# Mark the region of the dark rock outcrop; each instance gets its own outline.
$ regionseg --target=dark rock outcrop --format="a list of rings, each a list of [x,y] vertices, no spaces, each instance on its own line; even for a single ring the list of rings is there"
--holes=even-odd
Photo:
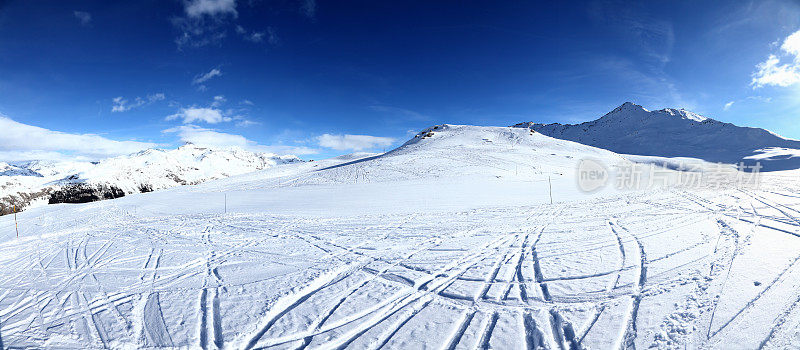
[[[49,204],[66,203],[84,203],[96,201],[104,199],[112,199],[126,196],[125,195],[124,191],[115,186],[99,185],[92,186],[84,184],[72,184],[64,187],[53,192],[49,199]]]

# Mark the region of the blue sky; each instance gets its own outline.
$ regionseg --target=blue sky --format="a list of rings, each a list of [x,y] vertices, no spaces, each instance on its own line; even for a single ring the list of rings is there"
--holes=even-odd
[[[306,159],[395,147],[426,126],[443,123],[505,126],[524,121],[573,123],[595,119],[627,100],[652,109],[685,108],[712,118],[741,125],[764,127],[787,137],[800,138],[800,33],[800,3],[793,1],[720,2],[716,1],[585,2],[393,1],[259,0],[59,1],[8,1],[0,2],[0,114],[5,136],[0,136],[0,160],[21,160],[31,158],[100,158],[155,146],[169,148],[188,141],[302,155]]]

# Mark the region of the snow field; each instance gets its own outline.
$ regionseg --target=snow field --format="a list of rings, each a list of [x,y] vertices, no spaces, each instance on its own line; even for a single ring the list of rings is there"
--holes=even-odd
[[[762,189],[722,190],[664,188],[624,192],[606,191],[588,195],[575,190],[574,174],[566,171],[582,155],[622,159],[613,153],[530,134],[526,129],[452,127],[411,143],[381,158],[281,165],[264,171],[208,183],[80,205],[51,205],[19,213],[23,237],[14,239],[12,216],[0,216],[0,347],[63,348],[225,348],[229,349],[438,348],[445,349],[516,348],[790,348],[797,343],[800,326],[797,291],[800,280],[800,201],[797,172],[766,173]],[[558,195],[552,205],[541,180],[551,177]],[[230,201],[227,214],[221,207],[225,193]],[[520,176],[519,165],[530,165],[530,172]],[[448,176],[445,162],[457,170]]]

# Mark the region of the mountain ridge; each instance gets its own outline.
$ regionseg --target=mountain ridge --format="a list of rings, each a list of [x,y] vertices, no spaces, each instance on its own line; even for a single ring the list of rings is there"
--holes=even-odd
[[[730,163],[734,164],[742,162],[748,165],[760,162],[764,170],[778,170],[795,169],[800,167],[800,160],[796,157],[776,157],[771,151],[777,148],[790,149],[800,149],[800,141],[784,138],[770,131],[760,128],[739,126],[703,116],[684,109],[665,108],[660,110],[650,111],[639,105],[631,102],[626,102],[597,119],[579,124],[542,123],[526,122],[516,124],[512,127],[527,128],[555,138],[573,141],[623,154],[668,157],[685,157],[696,158],[712,162]]]
[[[238,148],[214,148],[185,144],[175,149],[169,150],[155,148],[94,162],[72,161],[43,161],[39,160],[9,163],[0,163],[0,214],[9,214],[14,206],[19,210],[35,202],[60,203],[79,203],[118,197],[134,193],[147,192],[182,185],[196,184],[210,180],[232,176],[263,169],[277,165],[302,161],[295,156],[253,152]]]
[[[361,183],[393,183],[408,181],[432,181],[453,182],[474,181],[478,183],[510,181],[548,181],[549,175],[556,179],[572,175],[580,159],[592,158],[607,164],[628,163],[625,158],[610,151],[570,141],[557,139],[532,131],[518,128],[441,124],[424,129],[402,145],[385,153],[347,159],[337,162],[326,160],[301,165],[314,171],[297,171],[290,175],[284,174],[292,165],[260,171],[240,177],[203,184],[201,187],[225,188],[225,183],[236,181],[241,191],[243,183],[248,182],[247,188],[273,188]]]

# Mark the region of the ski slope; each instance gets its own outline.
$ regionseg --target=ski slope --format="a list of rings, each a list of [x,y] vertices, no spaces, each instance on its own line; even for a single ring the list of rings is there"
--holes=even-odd
[[[514,128],[493,128],[444,125],[426,130],[399,148],[383,155],[364,154],[315,162],[283,164],[251,174],[81,205],[62,204],[33,208],[18,215],[21,237],[16,239],[12,215],[0,219],[0,347],[55,348],[398,349],[641,348],[792,348],[800,339],[800,300],[797,295],[800,275],[800,171],[766,173],[761,189],[694,189],[660,188],[636,191],[605,190],[586,195],[575,188],[575,165],[582,157],[622,163],[629,161],[611,152]],[[553,186],[554,202],[550,204],[548,178]]]

